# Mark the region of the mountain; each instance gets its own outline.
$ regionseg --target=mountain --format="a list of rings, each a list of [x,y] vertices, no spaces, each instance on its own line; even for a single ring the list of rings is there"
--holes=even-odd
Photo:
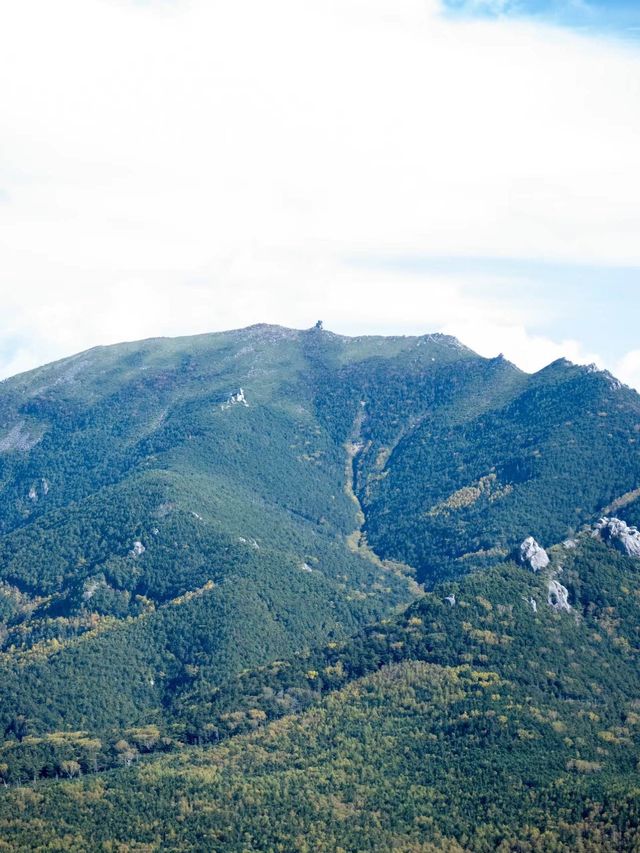
[[[640,754],[640,600],[638,580],[640,560],[621,554],[586,531],[576,539],[549,550],[550,566],[541,572],[510,562],[439,585],[399,616],[369,627],[356,637],[248,671],[218,691],[202,681],[176,714],[199,716],[189,724],[210,746],[161,747],[153,727],[131,730],[118,745],[121,769],[80,779],[77,760],[60,761],[60,773],[70,779],[8,788],[0,805],[0,831],[10,849],[112,850],[116,849],[360,851],[365,850],[432,851],[632,851],[640,844],[638,761]],[[555,607],[549,590],[557,577],[567,584],[569,608]],[[12,750],[33,754],[47,739],[26,739]],[[67,755],[78,755],[82,747],[77,734],[66,736]]]
[[[561,360],[530,376],[501,357],[485,360],[448,336],[346,338],[318,328],[302,331],[262,325],[232,332],[101,347],[0,383],[0,771],[8,785],[0,820],[10,850],[57,844],[59,820],[79,851],[128,841],[174,849],[300,849],[306,836],[309,849],[433,849],[418,844],[490,849],[519,831],[549,833],[549,849],[636,842],[632,796],[638,690],[638,561],[592,533],[601,514],[640,522],[640,397],[607,373]],[[537,573],[520,563],[518,547],[530,534],[549,548],[551,562]],[[345,788],[335,803],[311,770],[329,762]],[[253,807],[242,820],[212,805],[222,794]],[[16,806],[33,795],[46,816],[38,827]],[[356,746],[369,738],[363,720],[371,713],[378,722],[369,758]],[[383,835],[376,814],[397,814],[398,796],[406,809]],[[439,745],[418,768],[411,744]],[[308,738],[318,719],[327,730],[325,742]],[[137,817],[125,803],[134,793],[141,808]],[[61,803],[69,795],[80,805],[71,813]],[[564,810],[562,820],[547,813],[554,802]],[[483,805],[472,807],[471,792],[481,790]],[[186,813],[179,819],[171,809],[184,799]],[[83,773],[88,782],[54,780]],[[373,798],[363,805],[363,778]],[[405,782],[388,791],[397,771]],[[355,826],[367,843],[354,846]],[[170,826],[149,816],[166,813]]]

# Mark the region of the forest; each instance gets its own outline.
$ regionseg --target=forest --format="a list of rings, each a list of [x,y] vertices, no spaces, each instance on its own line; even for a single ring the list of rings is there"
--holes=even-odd
[[[594,536],[594,524],[603,513],[640,522],[640,397],[606,373],[560,361],[529,377],[503,359],[483,359],[449,337],[344,338],[318,328],[302,332],[261,325],[237,332],[100,348],[3,382],[0,390],[0,850],[586,850],[638,848],[638,732],[640,725],[640,563]],[[519,543],[531,534],[548,550],[550,565],[537,573],[519,560]],[[557,609],[549,591],[553,582],[566,590],[568,610]]]

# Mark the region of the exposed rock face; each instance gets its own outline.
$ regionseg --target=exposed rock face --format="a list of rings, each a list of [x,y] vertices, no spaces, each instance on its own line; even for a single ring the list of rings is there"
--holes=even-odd
[[[101,587],[105,587],[106,585],[104,577],[94,577],[86,580],[84,585],[83,596],[82,595],[84,601],[90,600]]]
[[[532,611],[535,615],[537,612],[537,604],[536,600],[532,597],[529,599],[529,603],[532,609]]]
[[[226,403],[221,404],[221,409],[224,410],[236,405],[242,405],[246,407],[249,405],[246,399],[244,391],[241,387],[238,390],[230,395]]]
[[[40,496],[45,497],[48,495],[50,488],[50,484],[46,478],[41,478],[40,483],[38,484],[32,484],[29,489],[27,496],[30,501],[34,503],[38,501]]]
[[[571,608],[568,599],[568,589],[554,579],[549,581],[548,592],[548,604],[554,609],[559,612],[570,612]]]
[[[545,550],[538,544],[534,538],[530,536],[521,543],[519,555],[521,562],[529,566],[535,572],[545,568],[549,565],[549,558]]]
[[[140,556],[144,553],[146,549],[144,545],[140,541],[136,541],[133,543],[133,547],[130,553],[131,556],[136,557]]]
[[[629,556],[640,558],[640,531],[635,527],[629,527],[622,519],[603,517],[595,526],[595,536],[612,545],[622,552]]]
[[[33,434],[25,422],[20,422],[10,429],[5,435],[0,438],[0,453],[14,451],[24,452],[28,451],[37,444],[41,440],[42,436]]]
[[[455,594],[451,594],[445,598],[445,602],[446,600],[452,607],[456,605],[456,599]]]

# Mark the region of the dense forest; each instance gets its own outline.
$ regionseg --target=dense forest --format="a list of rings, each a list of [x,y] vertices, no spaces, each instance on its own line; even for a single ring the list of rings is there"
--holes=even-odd
[[[139,850],[631,850],[640,847],[637,812],[640,711],[640,560],[594,537],[594,524],[602,513],[640,522],[640,397],[606,373],[560,361],[530,377],[503,359],[482,359],[449,337],[344,338],[318,328],[302,332],[259,325],[236,332],[100,348],[0,383],[0,778],[0,849]],[[551,563],[539,572],[521,562],[517,547],[531,533],[547,548]]]
[[[637,560],[622,555],[584,533],[574,546],[552,548],[549,574],[541,575],[515,563],[505,563],[490,574],[481,571],[433,590],[399,616],[373,625],[348,641],[336,642],[251,670],[215,689],[201,673],[177,700],[168,726],[133,727],[108,746],[91,742],[86,733],[16,739],[4,751],[6,777],[35,766],[48,751],[56,780],[8,785],[0,810],[0,827],[10,849],[63,849],[290,850],[634,850],[640,841],[637,779],[640,738],[640,631]],[[571,610],[560,613],[546,601],[550,575],[560,572],[570,592]]]

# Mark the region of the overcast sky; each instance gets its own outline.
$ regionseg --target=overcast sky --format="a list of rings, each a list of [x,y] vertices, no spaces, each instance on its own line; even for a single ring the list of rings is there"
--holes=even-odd
[[[349,334],[451,332],[486,356],[501,352],[526,370],[535,370],[561,355],[607,367],[640,389],[640,14],[636,0],[445,0],[37,0],[0,3],[0,377],[97,344],[237,327],[263,321],[306,328],[321,317],[329,329]]]

